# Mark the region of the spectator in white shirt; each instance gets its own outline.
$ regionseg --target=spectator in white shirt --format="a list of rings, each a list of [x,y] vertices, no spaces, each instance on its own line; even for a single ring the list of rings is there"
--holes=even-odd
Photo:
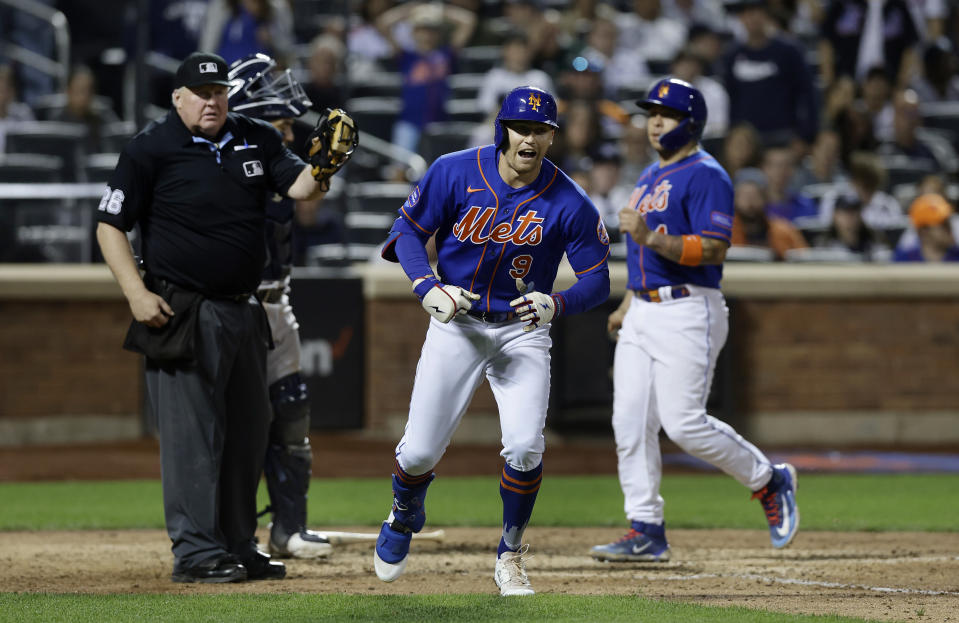
[[[723,137],[729,126],[729,96],[725,89],[720,82],[703,74],[704,62],[698,55],[686,50],[681,50],[673,61],[671,68],[671,75],[692,84],[702,93],[707,105],[708,114],[703,136],[705,138]]]
[[[868,152],[856,152],[851,155],[849,171],[850,180],[848,185],[840,184],[833,190],[825,194],[820,204],[819,220],[824,223],[832,223],[834,210],[841,197],[849,197],[862,205],[862,218],[867,226],[882,230],[894,230],[906,228],[908,220],[900,204],[894,197],[882,190],[886,183],[887,174],[876,155]]]
[[[505,95],[518,86],[529,85],[538,87],[548,92],[554,92],[554,86],[551,78],[543,71],[531,67],[532,53],[527,35],[520,31],[512,31],[505,37],[501,47],[502,60],[500,65],[489,70],[485,75],[477,95],[477,103],[483,111],[488,113],[498,109]]]
[[[586,38],[586,45],[578,54],[591,63],[604,68],[603,77],[604,96],[617,99],[622,88],[634,89],[647,83],[651,78],[645,60],[638,52],[621,44],[616,18],[619,14],[607,9],[600,12],[602,16],[593,21]]]
[[[676,19],[667,17],[663,14],[660,0],[632,0],[633,11],[622,15],[616,20],[620,27],[620,45],[634,51],[651,66],[651,71],[656,72],[654,64],[664,66],[669,64],[686,42],[687,32],[687,25]]]

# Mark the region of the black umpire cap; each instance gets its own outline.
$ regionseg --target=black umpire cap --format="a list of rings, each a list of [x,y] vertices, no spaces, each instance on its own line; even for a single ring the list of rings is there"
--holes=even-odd
[[[213,84],[229,86],[228,73],[228,66],[225,60],[219,55],[208,53],[194,52],[183,61],[176,71],[174,88],[185,87],[190,88],[208,84]]]

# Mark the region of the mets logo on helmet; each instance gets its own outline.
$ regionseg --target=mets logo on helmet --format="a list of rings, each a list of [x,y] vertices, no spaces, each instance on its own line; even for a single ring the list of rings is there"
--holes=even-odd
[[[530,92],[528,102],[533,110],[537,112],[541,103],[541,96],[533,92]]]
[[[669,89],[669,83],[662,83],[658,88],[657,95],[660,99],[668,95]]]

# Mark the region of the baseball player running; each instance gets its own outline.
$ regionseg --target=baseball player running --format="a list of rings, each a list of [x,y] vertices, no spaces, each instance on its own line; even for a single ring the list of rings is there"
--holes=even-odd
[[[307,493],[311,472],[312,454],[308,436],[310,423],[309,398],[306,385],[300,375],[300,342],[297,323],[289,299],[291,270],[293,261],[292,236],[294,203],[290,200],[275,195],[266,205],[267,261],[257,293],[267,314],[275,347],[267,356],[267,379],[273,411],[273,417],[264,468],[273,516],[268,547],[270,553],[279,558],[315,558],[328,556],[332,549],[325,535],[306,529]],[[286,145],[293,142],[293,119],[301,116],[313,105],[289,70],[277,71],[275,60],[262,53],[234,62],[230,69],[229,107],[232,111],[268,121],[280,132]],[[343,111],[329,111],[321,121],[322,133],[337,133],[332,124],[346,124],[345,136],[339,136],[344,144],[336,164],[320,163],[332,169],[321,183],[329,189],[329,178],[350,156],[357,142],[357,135],[350,119]]]
[[[545,424],[549,390],[549,322],[558,316],[582,312],[606,300],[609,290],[607,234],[597,210],[582,189],[545,157],[558,126],[556,103],[551,93],[525,85],[508,93],[494,122],[494,144],[443,155],[429,169],[402,206],[382,253],[386,259],[400,262],[431,319],[417,367],[405,433],[397,445],[392,479],[393,505],[377,539],[373,558],[376,575],[389,583],[404,573],[412,534],[420,531],[426,522],[425,497],[434,472],[484,375],[489,382],[498,406],[505,463],[500,482],[504,525],[493,577],[502,595],[533,595],[525,568],[523,536],[542,480]],[[564,251],[578,279],[568,291],[551,292]],[[427,258],[426,241],[435,234],[438,270],[434,273]]]
[[[791,543],[799,525],[796,470],[789,464],[772,465],[766,456],[727,425],[706,413],[706,403],[718,355],[728,334],[728,311],[719,285],[733,221],[733,189],[729,177],[713,157],[698,146],[708,113],[702,94],[688,83],[667,77],[654,84],[640,106],[648,111],[647,134],[660,159],[641,173],[628,206],[620,210],[620,230],[628,236],[628,286],[622,305],[608,317],[608,330],[619,332],[614,361],[614,399],[612,423],[617,447],[619,476],[625,499],[625,512],[632,528],[616,542],[592,547],[591,556],[602,561],[669,561],[670,553],[664,529],[664,499],[660,496],[661,460],[658,434],[662,430],[685,451],[725,471],[754,492],[764,508],[773,546],[780,549]]]

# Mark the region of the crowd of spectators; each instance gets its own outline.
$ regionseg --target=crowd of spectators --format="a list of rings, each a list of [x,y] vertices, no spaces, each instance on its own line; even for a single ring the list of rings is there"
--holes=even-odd
[[[101,3],[98,15],[114,14],[115,29],[50,0],[75,25],[74,65],[59,108],[41,110],[37,105],[52,94],[33,70],[0,55],[0,148],[7,130],[36,118],[67,121],[88,127],[84,148],[91,153],[111,150],[99,140],[104,126],[130,115],[116,91],[115,77],[91,51],[113,46],[132,54],[136,43],[130,32],[147,33],[149,52],[176,60],[195,49],[217,52],[231,62],[254,52],[268,53],[295,71],[316,108],[349,107],[352,98],[382,84],[381,99],[396,101],[389,131],[380,137],[410,152],[426,154],[431,125],[450,120],[467,120],[476,129],[460,136],[462,148],[491,141],[492,122],[503,94],[519,84],[533,84],[558,95],[561,128],[548,156],[582,184],[600,209],[616,244],[616,214],[643,167],[654,158],[644,137],[645,120],[635,102],[656,78],[669,73],[692,83],[703,93],[710,111],[702,145],[722,163],[735,183],[736,246],[766,250],[775,261],[825,258],[863,261],[956,259],[954,252],[927,252],[928,228],[947,229],[953,246],[959,226],[950,206],[959,198],[959,56],[959,7],[945,0],[454,0],[439,2],[384,0],[150,0],[147,29],[134,29],[130,4],[112,0]],[[322,205],[301,207],[305,241],[343,235],[343,220],[324,217]],[[16,43],[39,29],[35,22],[0,15],[1,35]],[[154,108],[168,107],[168,76],[154,69],[148,93]],[[407,167],[382,166],[379,179],[409,181]],[[50,37],[33,36],[33,50],[42,53]],[[452,112],[453,99],[469,114]],[[922,195],[924,210],[912,209]]]

